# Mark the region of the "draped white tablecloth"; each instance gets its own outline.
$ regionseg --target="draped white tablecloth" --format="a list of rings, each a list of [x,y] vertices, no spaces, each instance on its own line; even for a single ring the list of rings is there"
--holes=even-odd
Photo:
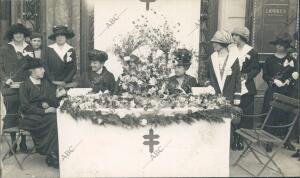
[[[69,114],[58,112],[58,126],[60,161],[60,177],[138,177],[173,176],[179,177],[194,176],[229,176],[230,123],[230,119],[225,119],[225,123],[209,123],[205,121],[200,121],[189,125],[184,123],[178,124],[174,124],[164,127],[153,128],[154,134],[161,136],[155,141],[159,141],[159,145],[153,146],[156,153],[151,155],[149,151],[149,146],[142,144],[146,140],[142,137],[149,134],[150,126],[139,128],[126,129],[119,126],[114,126],[108,125],[104,126],[96,125],[87,120],[75,120]]]

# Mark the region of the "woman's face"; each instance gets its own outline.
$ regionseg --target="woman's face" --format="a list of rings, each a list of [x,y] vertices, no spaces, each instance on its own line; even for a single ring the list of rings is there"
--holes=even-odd
[[[276,52],[279,53],[285,53],[286,52],[286,48],[282,45],[278,44],[276,44],[275,49],[276,47]]]
[[[240,43],[241,39],[239,35],[235,34],[232,34],[232,37],[235,44],[236,44]]]
[[[66,39],[67,40],[65,35],[59,34],[61,35],[57,35],[56,38],[56,43],[59,45],[64,45],[66,43]]]
[[[96,72],[100,70],[104,65],[105,64],[98,61],[94,60],[96,61],[91,61],[91,64],[90,64],[92,71]]]
[[[179,77],[180,77],[184,75],[186,71],[184,67],[185,66],[176,66],[175,69],[175,75]]]
[[[31,72],[31,76],[32,74],[35,78],[39,79],[42,79],[44,76],[45,71],[43,67],[39,67],[39,68],[32,69]]]
[[[220,50],[224,48],[222,47],[221,44],[214,42],[212,44],[214,51],[218,51],[216,52],[222,51]]]
[[[30,40],[31,46],[32,44],[33,49],[40,49],[41,47],[42,42],[41,38],[34,38]]]
[[[22,33],[18,33],[20,32],[16,33],[13,35],[13,41],[20,42],[24,41],[24,34]]]

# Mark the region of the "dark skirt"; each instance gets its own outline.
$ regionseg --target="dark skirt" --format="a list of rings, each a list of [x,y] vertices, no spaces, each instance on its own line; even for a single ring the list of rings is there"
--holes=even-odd
[[[284,125],[290,122],[290,113],[286,112],[276,108],[275,107],[269,117],[268,122],[265,124],[275,126]],[[289,96],[289,91],[291,91],[287,88],[269,87],[266,91],[264,97],[264,99],[262,113],[266,113],[268,112],[270,108],[270,104],[273,99],[273,94],[275,93],[279,93],[284,95]],[[277,136],[283,136],[286,134],[287,130],[286,128],[270,128],[266,127],[265,130]]]
[[[30,132],[31,136],[35,143],[37,152],[43,155],[48,155],[51,153],[58,153],[58,136],[56,114],[49,114],[41,115],[32,114],[28,115],[25,115],[20,124],[22,128]]]
[[[19,122],[19,117],[20,117],[18,113],[20,104],[19,100],[19,96],[18,93],[13,94],[4,96],[3,95],[3,99],[4,105],[6,109],[6,114],[4,118],[3,119],[3,129],[6,129],[14,127],[18,127],[19,125],[18,120]]]
[[[245,94],[241,96],[241,102],[240,106],[242,110],[244,115],[253,115],[254,111],[254,95],[249,94]],[[244,128],[251,129],[254,127],[254,118],[250,116],[243,116],[241,117],[240,128]]]

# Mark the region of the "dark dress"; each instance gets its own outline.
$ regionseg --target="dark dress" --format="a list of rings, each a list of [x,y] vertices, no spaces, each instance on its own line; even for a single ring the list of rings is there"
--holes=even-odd
[[[228,59],[227,66],[225,69],[225,73],[227,69],[227,71],[232,71],[227,73],[226,77],[224,83],[223,89],[220,88],[222,88],[218,79],[220,74],[216,63],[217,59],[218,61],[217,54],[216,52],[211,55],[211,59],[208,62],[208,78],[210,82],[210,84],[215,90],[216,94],[220,94],[222,95],[233,104],[235,99],[240,101],[241,93],[241,75],[239,61],[235,55],[229,53]]]
[[[292,87],[292,85],[286,85],[282,87],[277,87],[273,82],[274,79],[277,79],[283,82],[288,79],[292,81],[292,73],[297,70],[297,63],[295,59],[290,56],[287,56],[281,59],[277,57],[274,54],[266,59],[266,61],[263,67],[263,79],[268,83],[268,87],[265,93],[264,98],[264,102],[263,106],[262,113],[265,113],[269,111],[270,107],[270,103],[273,99],[273,94],[275,93],[279,93],[288,96],[290,96]],[[290,114],[277,109],[274,109],[267,124],[274,125],[281,125],[286,123],[289,115]],[[282,129],[269,129],[267,130],[271,132],[274,134],[279,135],[283,135],[286,131]],[[287,60],[289,62],[293,61],[294,66],[289,66],[291,65],[284,66],[284,64]]]
[[[58,153],[58,143],[57,122],[57,118],[56,114],[52,113],[45,113],[45,109],[42,108],[42,103],[45,102],[51,107],[57,108],[59,105],[59,103],[55,96],[56,92],[56,87],[52,84],[47,81],[48,80],[43,79],[40,85],[34,85],[29,78],[20,86],[20,110],[24,117],[23,118],[20,123],[21,128],[23,128],[29,131],[36,145],[36,148],[39,153],[43,155],[47,155],[51,153]]]
[[[250,58],[246,58],[242,65],[241,72],[242,75],[245,74],[247,75],[247,79],[245,84],[248,91],[248,93],[242,95],[241,97],[241,101],[240,106],[243,111],[243,114],[248,115],[253,115],[254,113],[254,97],[257,93],[256,86],[254,81],[255,77],[259,74],[260,70],[260,68],[258,60],[258,54],[255,49],[251,49],[247,54]],[[243,128],[253,129],[253,117],[242,116],[241,119],[240,127]]]
[[[54,45],[50,45],[49,48],[48,46],[44,55],[46,74],[46,78],[51,81],[63,81],[66,83],[70,83],[75,75],[77,70],[76,60],[76,53],[74,48],[70,47],[70,48],[63,56],[63,60],[59,57],[58,53],[55,51],[55,47],[52,46]]]
[[[185,74],[184,77],[183,82],[180,88],[184,90],[186,94],[188,94],[192,92],[191,88],[193,87],[197,87],[198,86],[197,81],[195,78],[189,75]],[[169,92],[169,94],[177,94],[183,92],[177,88],[179,84],[177,80],[178,77],[177,76],[173,76],[169,78],[167,87]]]
[[[23,58],[23,53],[17,52],[16,52],[14,48],[11,44],[7,44],[0,49],[0,69],[1,91],[3,95],[4,104],[6,108],[6,115],[3,120],[4,120],[4,124],[3,127],[4,129],[18,126],[18,119],[19,117],[17,113],[18,113],[19,107],[19,89],[15,88],[11,88],[5,84],[6,80],[11,78],[14,82],[21,82],[25,80],[25,78],[29,76],[29,75],[28,71],[24,70],[24,69],[26,62]],[[28,46],[24,48],[24,51],[29,49],[29,44]]]
[[[115,80],[114,75],[107,70],[106,67],[103,67],[102,73],[100,74],[97,73],[90,70],[89,70],[83,74],[80,78],[78,83],[78,87],[83,88],[92,88],[94,93],[95,91],[97,94],[100,90],[101,91],[103,92],[107,90],[111,92],[112,93],[114,92],[116,83]]]

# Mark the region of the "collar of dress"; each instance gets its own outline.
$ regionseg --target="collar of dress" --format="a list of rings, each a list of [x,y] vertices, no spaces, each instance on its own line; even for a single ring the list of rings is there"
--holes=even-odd
[[[231,49],[234,54],[235,52],[238,57],[240,66],[240,70],[242,67],[242,66],[246,59],[246,57],[249,51],[250,51],[254,48],[252,47],[247,44],[245,44],[241,50],[239,49],[238,48],[236,45],[232,46],[232,49]]]
[[[103,72],[103,68],[105,67],[100,68],[98,71],[96,71],[97,74],[101,74]]]
[[[16,52],[18,52],[23,53],[25,48],[29,45],[24,41],[22,47],[23,48],[18,48],[12,40],[11,42],[7,43],[13,46]]]
[[[39,79],[34,79],[34,78],[30,76],[29,79],[30,77],[31,82],[35,85],[40,85],[41,84],[41,80]]]
[[[55,43],[51,45],[48,46],[51,48],[56,52],[62,61],[64,61],[64,57],[67,52],[71,49],[73,48],[73,47],[66,43],[61,47],[59,47],[57,43]]]
[[[236,53],[232,53],[231,50],[229,50],[227,63],[225,64],[225,68],[223,76],[223,78],[221,78],[220,67],[219,63],[220,57],[219,57],[217,52],[215,52],[211,55],[211,59],[213,67],[213,69],[215,73],[219,87],[221,92],[223,92],[223,90],[226,78],[227,78],[227,76],[232,74],[232,72],[231,68],[234,63],[237,59],[237,57]],[[221,58],[224,60],[227,58]]]

